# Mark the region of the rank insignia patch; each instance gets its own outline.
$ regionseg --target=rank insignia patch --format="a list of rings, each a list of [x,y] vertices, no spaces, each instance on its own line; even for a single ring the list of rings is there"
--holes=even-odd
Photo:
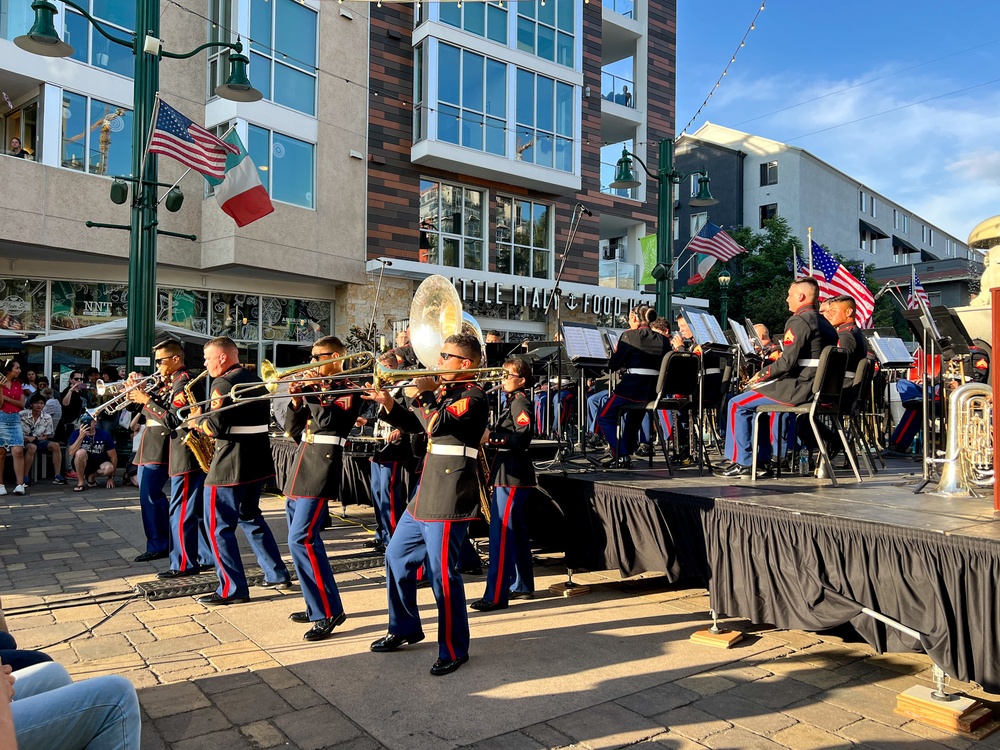
[[[526,426],[530,425],[530,417],[527,412],[522,412],[516,417],[515,422],[520,426]]]
[[[447,406],[445,410],[457,417],[461,417],[468,411],[470,399],[467,397],[459,400],[454,403]]]

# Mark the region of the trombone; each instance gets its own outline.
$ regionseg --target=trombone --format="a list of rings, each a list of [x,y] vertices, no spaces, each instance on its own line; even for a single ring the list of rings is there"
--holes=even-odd
[[[374,361],[374,352],[363,351],[357,353],[334,357],[310,363],[282,368],[277,368],[268,360],[263,360],[260,367],[260,374],[265,388],[269,394],[275,394],[280,382],[287,380],[297,382],[314,382],[326,380],[342,375],[359,373],[371,368]],[[337,362],[342,363],[342,371],[335,376],[295,378],[290,377],[298,373],[311,370]],[[259,391],[261,383],[248,383],[235,385],[229,394],[234,401],[239,401],[243,393],[250,390]],[[243,396],[244,403],[254,397]]]
[[[401,382],[422,377],[437,377],[447,374],[459,374],[474,375],[471,379],[461,382],[489,382],[502,380],[505,374],[503,367],[472,368],[468,369],[434,369],[414,370],[392,369],[380,364],[376,364],[372,384],[372,390],[382,390],[384,386],[397,384]]]
[[[106,384],[101,380],[97,380],[96,391],[99,397],[109,393],[115,393],[113,398],[91,409],[86,410],[86,413],[96,420],[103,413],[111,414],[121,410],[129,403],[128,395],[137,388],[149,393],[162,384],[162,378],[158,372],[134,382],[122,381],[120,383]]]

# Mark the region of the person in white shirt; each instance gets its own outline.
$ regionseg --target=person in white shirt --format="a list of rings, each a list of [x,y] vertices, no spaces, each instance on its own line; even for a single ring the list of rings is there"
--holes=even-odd
[[[54,440],[55,424],[51,416],[44,411],[45,399],[41,394],[36,394],[29,399],[29,408],[20,412],[24,438],[25,466],[24,485],[29,483],[30,472],[37,452],[49,452],[52,457],[55,474],[52,483],[65,485],[66,481],[62,474],[62,446]]]

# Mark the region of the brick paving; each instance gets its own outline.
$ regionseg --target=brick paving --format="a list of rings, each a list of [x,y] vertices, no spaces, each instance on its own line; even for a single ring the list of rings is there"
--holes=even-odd
[[[1000,732],[976,744],[893,714],[896,693],[915,683],[929,683],[930,661],[918,654],[876,655],[867,645],[834,635],[779,631],[743,622],[747,642],[727,652],[687,643],[686,634],[705,625],[707,594],[702,588],[666,587],[654,578],[622,584],[613,572],[576,575],[597,593],[569,600],[540,598],[507,611],[507,625],[493,621],[503,658],[484,656],[491,632],[474,618],[473,661],[455,675],[435,681],[424,673],[433,648],[385,657],[365,653],[368,638],[384,629],[384,579],[377,569],[337,577],[356,628],[319,645],[303,645],[299,629],[285,633],[287,613],[302,605],[297,591],[257,595],[249,605],[210,611],[189,597],[148,602],[132,596],[134,586],[155,571],[131,562],[142,539],[135,490],[72,492],[42,484],[23,498],[5,497],[0,532],[0,584],[9,625],[23,648],[43,647],[78,679],[109,673],[123,674],[138,687],[143,714],[144,750],[228,750],[232,748],[279,748],[359,750],[459,747],[481,750],[656,748],[784,748],[799,750],[857,747],[891,749],[1000,747]],[[528,618],[551,616],[542,605],[561,606],[571,601],[579,607],[566,609],[562,640],[544,631],[557,655],[551,673],[520,671],[516,656],[534,634]],[[358,553],[371,512],[351,507],[351,518],[337,522],[328,541],[332,554]],[[440,728],[429,695],[444,691],[447,706],[463,713],[466,701],[478,707],[451,728]],[[266,498],[263,506],[280,540],[280,498]],[[544,583],[561,579],[557,556],[536,571]],[[647,650],[653,670],[639,657],[630,665],[621,639]],[[372,702],[387,706],[378,721],[357,707]],[[994,701],[972,685],[952,683],[954,688]],[[581,627],[581,619],[605,607],[601,621]],[[606,664],[588,637],[608,645]],[[345,685],[359,693],[355,702],[343,698]],[[484,727],[507,727],[483,736]],[[418,654],[420,672],[409,671]],[[432,641],[434,624],[424,624]],[[655,635],[665,633],[662,649]]]

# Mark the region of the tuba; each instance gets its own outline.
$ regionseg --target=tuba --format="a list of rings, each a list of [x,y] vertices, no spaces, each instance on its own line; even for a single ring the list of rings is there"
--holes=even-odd
[[[215,449],[215,439],[197,429],[189,429],[182,439],[182,443],[190,450],[203,472],[208,473],[210,468]],[[208,376],[207,369],[191,380],[184,386],[184,393],[190,407],[199,403],[193,389],[195,383]]]
[[[949,394],[946,456],[940,460],[943,466],[939,483],[935,493],[950,496],[977,496],[977,488],[992,487],[994,482],[993,469],[993,415],[992,388],[988,385],[977,383],[965,383]]]

